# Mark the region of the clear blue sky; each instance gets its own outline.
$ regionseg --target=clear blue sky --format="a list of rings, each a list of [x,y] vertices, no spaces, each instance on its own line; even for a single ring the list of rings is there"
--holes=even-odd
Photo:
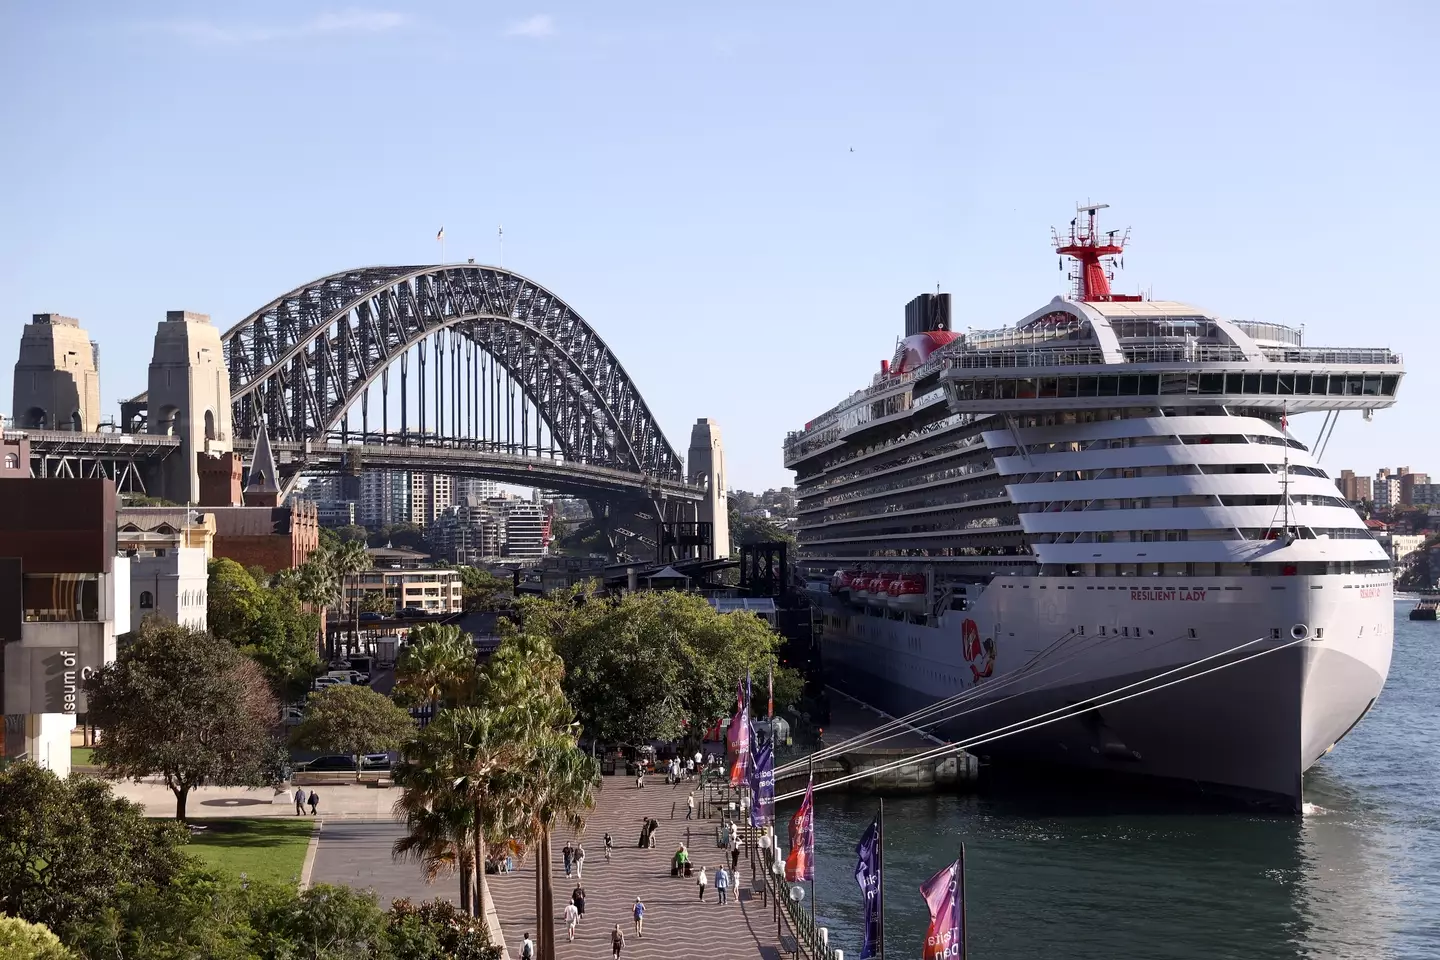
[[[1144,288],[1230,316],[1306,325],[1308,343],[1397,347],[1410,369],[1398,406],[1367,423],[1347,414],[1324,460],[1332,470],[1403,464],[1440,473],[1433,421],[1440,402],[1433,281],[1440,216],[1440,100],[1435,68],[1440,19],[1433,4],[1275,3],[385,3],[3,3],[0,20],[0,411],[10,407],[14,343],[32,312],[76,315],[102,346],[104,411],[143,388],[154,325],[168,308],[209,312],[223,329],[287,288],[332,271],[362,264],[434,261],[443,223],[449,259],[495,260],[497,223],[505,226],[505,263],[561,294],[603,334],[683,452],[696,416],[716,417],[724,432],[732,485],[756,490],[791,482],[779,455],[782,436],[865,382],[903,329],[902,304],[937,284],[956,294],[959,327],[1010,324],[1062,290],[1047,230],[1069,221],[1077,198],[1110,202],[1108,225],[1135,228],[1119,289]],[[1315,414],[1296,424],[1307,441],[1320,426]]]

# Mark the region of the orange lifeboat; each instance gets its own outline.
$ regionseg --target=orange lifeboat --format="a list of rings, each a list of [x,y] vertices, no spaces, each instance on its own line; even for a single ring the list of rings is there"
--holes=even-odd
[[[898,577],[894,573],[879,573],[870,583],[870,602],[885,606],[889,606],[889,586]]]
[[[888,587],[889,606],[908,612],[923,612],[926,592],[926,581],[924,575],[908,574],[895,578]]]
[[[851,588],[850,595],[852,599],[859,601],[863,601],[868,598],[871,584],[871,576],[863,572],[859,572],[854,575],[851,582]]]

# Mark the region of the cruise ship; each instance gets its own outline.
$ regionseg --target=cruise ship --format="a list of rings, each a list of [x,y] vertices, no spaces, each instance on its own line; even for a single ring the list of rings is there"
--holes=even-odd
[[[797,474],[799,567],[823,613],[823,657],[830,681],[899,716],[934,706],[924,724],[986,756],[1139,774],[1292,811],[1301,809],[1303,773],[1342,739],[1374,705],[1389,671],[1393,629],[1391,561],[1318,461],[1342,412],[1357,411],[1365,418],[1395,402],[1403,359],[1389,349],[1308,347],[1302,327],[1223,318],[1183,303],[1110,292],[1129,232],[1099,230],[1099,205],[1084,205],[1054,244],[1073,287],[1010,327],[957,331],[948,294],[922,294],[905,307],[905,334],[866,386],[785,438],[784,461]],[[1293,434],[1290,423],[1302,413],[1321,413],[1313,450]]]

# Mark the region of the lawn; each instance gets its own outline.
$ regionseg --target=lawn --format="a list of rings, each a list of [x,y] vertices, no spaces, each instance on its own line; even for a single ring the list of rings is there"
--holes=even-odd
[[[92,765],[92,758],[93,748],[89,747],[71,747],[71,762],[72,766],[87,766]]]
[[[192,820],[190,852],[211,866],[222,869],[238,877],[243,872],[249,880],[267,880],[288,883],[298,882],[312,830],[312,822],[308,820],[272,819],[227,819]]]

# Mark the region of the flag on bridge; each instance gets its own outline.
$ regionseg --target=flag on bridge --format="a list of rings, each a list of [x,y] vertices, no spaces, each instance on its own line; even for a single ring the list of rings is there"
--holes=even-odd
[[[785,875],[788,882],[814,879],[814,835],[813,780],[807,786],[804,798],[800,807],[792,817],[789,830],[791,849],[786,858]]]
[[[966,948],[964,904],[964,850],[962,845],[960,856],[956,861],[936,874],[922,886],[921,891],[929,909],[931,918],[922,955],[923,960],[965,960]]]

